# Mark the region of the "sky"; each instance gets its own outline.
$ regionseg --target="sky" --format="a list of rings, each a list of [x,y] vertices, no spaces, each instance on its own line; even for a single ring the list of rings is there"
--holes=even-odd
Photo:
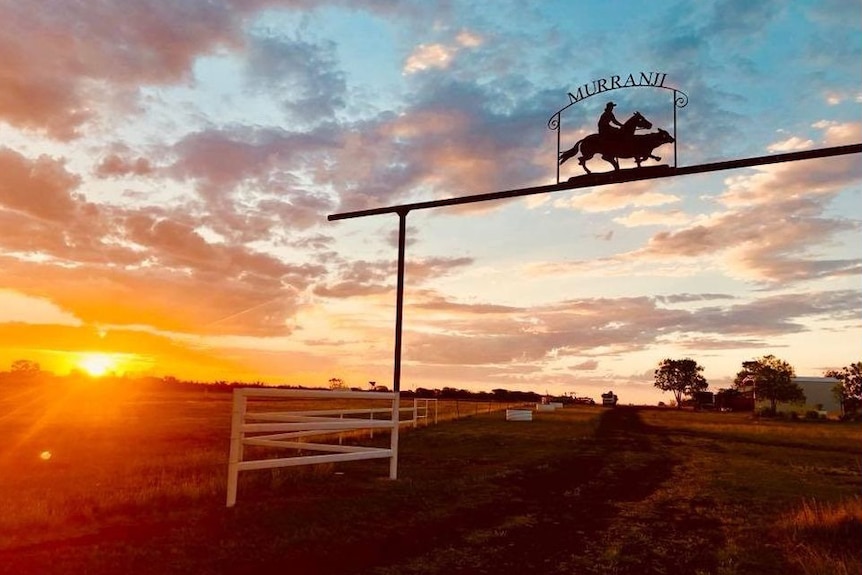
[[[201,381],[251,381],[320,387],[336,376],[351,386],[392,385],[398,217],[385,215],[330,222],[328,214],[555,183],[557,134],[547,123],[560,108],[562,149],[595,132],[598,116],[610,101],[620,122],[637,112],[678,139],[654,150],[664,164],[683,166],[862,142],[862,4],[859,0],[666,2],[287,0],[38,0],[26,3],[0,0],[0,326],[0,371],[25,358],[50,371],[165,376]],[[798,375],[819,375],[862,359],[862,161],[853,155],[575,190],[408,214],[402,388],[511,389],[594,397],[612,388],[625,404],[671,399],[654,388],[654,371],[662,358],[695,358],[713,389],[728,387],[744,362],[770,353],[790,363]],[[672,90],[640,87],[607,91],[571,104],[568,94],[598,79],[665,73],[664,87],[684,92],[689,102],[674,113]],[[560,167],[562,180],[584,173],[573,159]],[[598,156],[586,165],[596,172],[612,168]]]

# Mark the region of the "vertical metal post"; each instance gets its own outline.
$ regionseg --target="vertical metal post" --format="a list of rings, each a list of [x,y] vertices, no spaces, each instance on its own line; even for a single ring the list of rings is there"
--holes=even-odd
[[[405,209],[397,211],[399,218],[398,254],[396,297],[396,311],[393,384],[394,396],[392,408],[392,419],[393,425],[391,437],[391,444],[392,456],[390,460],[390,479],[397,479],[398,448],[400,409],[401,360],[402,350],[403,302],[404,295],[406,228],[406,218],[409,211]]]
[[[394,346],[394,362],[393,389],[396,394],[400,393],[401,365],[402,339],[403,311],[403,306],[405,275],[406,218],[409,210],[398,210],[399,222],[398,251],[396,301],[395,339]]]
[[[556,183],[559,184],[560,182],[560,165],[559,161],[560,155],[561,131],[561,113],[557,111],[556,118],[557,146],[556,152],[557,152],[555,159],[556,169]]]
[[[678,165],[677,156],[677,91],[675,88],[673,91],[673,126],[674,134],[673,132],[674,144],[674,165],[675,169]]]

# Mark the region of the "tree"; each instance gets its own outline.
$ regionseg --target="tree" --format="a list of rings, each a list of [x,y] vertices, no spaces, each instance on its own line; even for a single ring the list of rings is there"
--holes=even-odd
[[[681,360],[665,359],[659,363],[659,368],[655,370],[655,386],[663,391],[671,391],[674,395],[677,408],[681,408],[683,396],[693,396],[695,392],[707,390],[708,382],[701,374],[704,368],[691,359],[687,358]]]
[[[20,359],[12,362],[11,367],[11,373],[21,376],[33,376],[41,372],[40,364],[34,361],[25,359]]]
[[[793,367],[788,363],[770,354],[755,360],[743,362],[743,369],[737,373],[734,382],[738,389],[753,384],[755,396],[770,401],[770,411],[775,415],[778,402],[801,402],[805,400],[804,390],[792,381],[795,374]]]
[[[347,389],[346,383],[340,378],[333,377],[328,380],[330,390],[343,390]]]
[[[857,362],[844,367],[840,371],[834,370],[827,371],[824,375],[827,377],[833,377],[841,381],[835,387],[836,395],[840,400],[845,412],[852,412],[859,408],[862,403],[862,362]]]

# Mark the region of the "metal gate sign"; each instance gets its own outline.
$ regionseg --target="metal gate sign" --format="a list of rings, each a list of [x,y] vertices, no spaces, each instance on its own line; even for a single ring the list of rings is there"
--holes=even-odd
[[[636,74],[616,75],[598,79],[580,86],[574,92],[568,92],[569,103],[554,114],[548,122],[548,128],[556,132],[557,147],[556,154],[557,183],[560,183],[560,166],[571,158],[578,156],[578,162],[587,174],[592,173],[585,163],[598,154],[616,170],[620,170],[619,159],[629,158],[634,160],[639,169],[646,160],[662,160],[654,152],[659,146],[674,143],[674,168],[677,161],[676,137],[677,109],[685,107],[689,97],[679,89],[664,85],[668,74],[660,72],[641,72]],[[591,97],[614,90],[628,88],[651,88],[672,91],[673,123],[672,132],[659,128],[652,132],[638,134],[637,130],[650,130],[654,125],[638,111],[633,111],[627,120],[620,122],[615,115],[616,104],[609,100],[597,122],[598,131],[585,137],[563,152],[560,145],[562,113],[573,105]]]

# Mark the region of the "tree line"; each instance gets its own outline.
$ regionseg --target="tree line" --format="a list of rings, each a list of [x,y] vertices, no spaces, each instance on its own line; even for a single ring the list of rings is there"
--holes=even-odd
[[[740,393],[750,390],[755,397],[769,401],[771,414],[776,413],[778,403],[786,402],[790,403],[806,401],[803,389],[793,381],[795,370],[789,363],[770,354],[754,360],[742,361],[742,368],[735,376],[731,390],[720,390]],[[654,386],[664,391],[673,393],[677,406],[681,407],[686,397],[692,399],[708,389],[708,382],[702,374],[704,368],[691,358],[662,360],[654,373],[655,380]],[[836,398],[842,405],[845,413],[853,412],[862,407],[862,362],[856,362],[837,370],[829,370],[824,373],[824,377],[831,377],[839,380],[832,391]]]

